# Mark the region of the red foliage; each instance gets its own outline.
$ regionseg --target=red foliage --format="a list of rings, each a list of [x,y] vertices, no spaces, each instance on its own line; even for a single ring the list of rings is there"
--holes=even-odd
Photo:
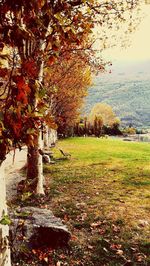
[[[38,74],[38,71],[36,63],[33,59],[28,59],[30,60],[25,61],[22,66],[24,73],[29,77],[36,78]]]
[[[27,97],[30,92],[30,89],[28,85],[22,76],[17,76],[16,78],[17,82],[16,83],[18,90],[18,94],[16,96],[16,100],[21,102],[22,104],[27,105],[28,103],[28,99]]]
[[[0,77],[4,78],[8,73],[8,70],[5,68],[0,68]]]
[[[18,99],[16,100],[22,102],[23,104],[27,104],[28,102],[26,94],[22,91],[17,95],[16,99]]]
[[[48,66],[52,66],[56,61],[56,57],[55,56],[51,56],[48,61],[47,64]]]

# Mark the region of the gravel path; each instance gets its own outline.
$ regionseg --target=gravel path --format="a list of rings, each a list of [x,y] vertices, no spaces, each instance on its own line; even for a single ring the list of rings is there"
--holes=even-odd
[[[15,159],[14,164],[13,161],[13,151],[8,154],[6,159],[4,163],[5,167],[6,186],[6,188],[7,200],[11,200],[16,194],[16,186],[19,181],[23,179],[23,176],[21,176],[20,171],[20,170],[26,163],[27,153],[27,149],[25,148],[23,148],[22,151],[16,150]]]

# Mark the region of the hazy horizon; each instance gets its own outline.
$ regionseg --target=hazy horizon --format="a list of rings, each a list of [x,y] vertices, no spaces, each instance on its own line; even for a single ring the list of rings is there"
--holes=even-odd
[[[118,44],[113,48],[107,49],[102,52],[102,57],[103,55],[104,60],[108,60],[112,61],[112,64],[117,64],[118,61],[118,65],[122,62],[126,65],[136,64],[142,63],[146,61],[150,61],[150,35],[148,32],[150,25],[150,5],[145,5],[142,7],[143,17],[139,25],[135,31],[129,36],[129,46],[125,48],[126,47],[120,48]]]

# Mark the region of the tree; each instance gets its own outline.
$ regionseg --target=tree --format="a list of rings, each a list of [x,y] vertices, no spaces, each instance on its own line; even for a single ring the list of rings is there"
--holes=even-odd
[[[124,129],[123,130],[124,135],[125,134],[134,135],[136,134],[136,129],[134,127],[130,126]]]
[[[45,80],[46,86],[49,87],[49,98],[51,109],[51,113],[54,117],[55,122],[58,127],[58,133],[63,134],[67,134],[68,136],[69,131],[73,128],[74,124],[78,118],[79,114],[79,110],[83,102],[83,100],[87,93],[87,89],[91,82],[91,68],[90,63],[88,60],[88,55],[82,51],[82,53],[78,51],[73,53],[67,52],[60,57],[57,64],[55,64],[51,70],[47,74]]]
[[[119,121],[118,120],[118,119],[112,109],[112,107],[104,103],[98,103],[96,104],[95,104],[91,111],[89,115],[89,121],[93,124],[95,120],[95,118],[99,118],[99,119],[101,118],[103,122],[104,125],[106,125],[110,126]]]
[[[100,116],[95,116],[93,123],[93,134],[98,137],[101,136],[102,132],[103,122],[103,118]]]

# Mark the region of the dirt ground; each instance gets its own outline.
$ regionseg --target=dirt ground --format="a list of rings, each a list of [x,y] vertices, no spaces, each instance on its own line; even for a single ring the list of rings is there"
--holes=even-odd
[[[23,179],[23,176],[20,175],[20,171],[19,170],[25,165],[26,161],[27,154],[27,150],[25,147],[21,150],[23,151],[19,151],[18,148],[15,152],[15,158],[13,163],[13,160],[14,152],[12,151],[8,154],[4,164],[5,164],[5,169],[6,187],[7,199],[8,201],[11,200],[16,193],[16,185],[19,181]]]

